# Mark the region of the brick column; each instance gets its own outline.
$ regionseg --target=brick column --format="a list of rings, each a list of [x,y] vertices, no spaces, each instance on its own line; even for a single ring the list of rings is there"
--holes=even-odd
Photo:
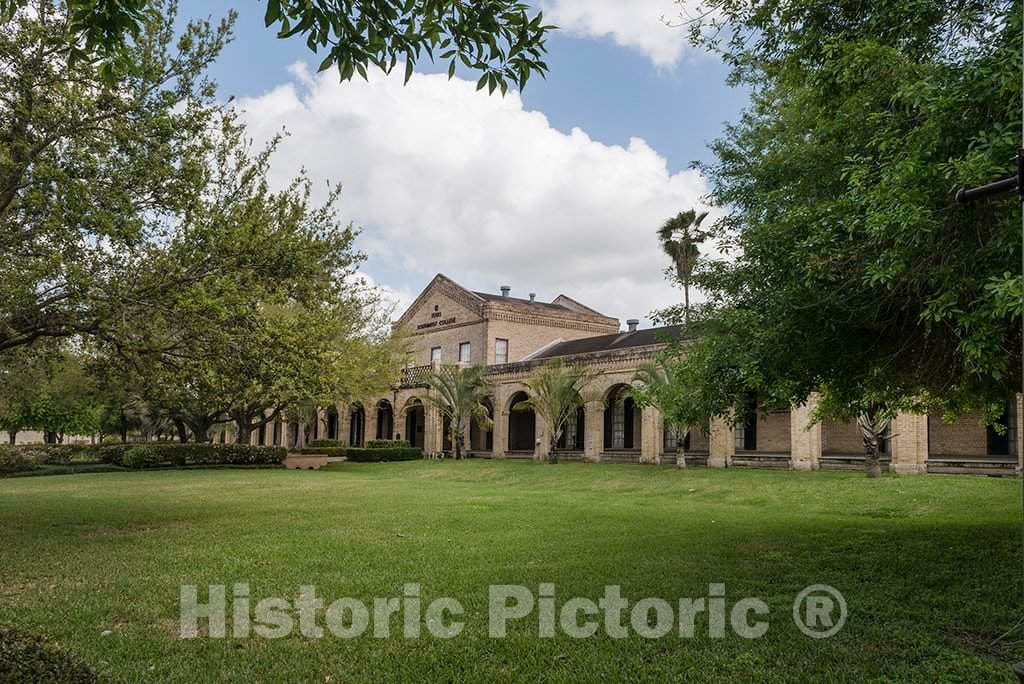
[[[819,400],[819,395],[813,393],[805,404],[791,408],[791,467],[795,470],[818,470],[822,449],[822,427],[820,422],[811,422],[813,412],[816,408]]]
[[[493,435],[493,449],[492,454],[494,458],[504,458],[507,454],[507,444],[509,424],[508,412],[505,405],[509,398],[499,385],[495,389],[494,400]]]
[[[439,410],[428,405],[425,405],[425,421],[424,450],[429,455],[438,455],[442,453],[443,449],[443,418]]]
[[[364,442],[374,439],[376,439],[377,431],[377,406],[375,402],[371,408],[364,403],[365,417],[364,430],[365,428]]]
[[[348,404],[344,402],[338,402],[337,409],[339,418],[338,423],[338,438],[341,443],[345,445],[349,444],[351,421],[350,408]]]
[[[892,458],[891,463],[891,470],[898,474],[926,474],[929,448],[928,431],[928,416],[902,413],[898,413],[893,423],[891,430],[893,437],[891,441]]]
[[[711,420],[708,466],[719,468],[729,467],[735,452],[735,441],[734,430],[724,418],[715,418]]]
[[[600,461],[603,445],[604,403],[600,400],[586,402],[585,409],[584,461],[596,463]]]
[[[641,449],[640,462],[646,464],[658,464],[660,456],[658,426],[660,422],[661,414],[659,410],[652,406],[642,408],[641,419]]]

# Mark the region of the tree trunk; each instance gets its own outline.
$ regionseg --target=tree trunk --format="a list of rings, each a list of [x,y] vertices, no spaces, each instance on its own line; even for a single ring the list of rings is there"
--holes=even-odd
[[[676,467],[685,469],[687,467],[686,464],[685,449],[681,443],[677,446],[676,455]]]
[[[879,419],[877,411],[873,410],[862,414],[858,417],[858,424],[861,429],[863,442],[865,450],[865,468],[868,478],[879,478],[881,474],[881,466],[879,458],[879,449],[880,437],[884,432],[888,423]]]
[[[16,430],[8,430],[8,434],[9,444],[12,445],[16,445],[16,438],[18,431]]]
[[[249,445],[252,432],[252,424],[248,416],[238,413],[232,417],[236,427],[236,436],[235,443],[241,445]]]
[[[176,429],[179,443],[188,443],[188,430],[184,420],[177,418],[172,419]]]
[[[689,287],[689,279],[685,279],[683,284],[684,294],[684,327],[688,328],[690,320],[690,310]]]

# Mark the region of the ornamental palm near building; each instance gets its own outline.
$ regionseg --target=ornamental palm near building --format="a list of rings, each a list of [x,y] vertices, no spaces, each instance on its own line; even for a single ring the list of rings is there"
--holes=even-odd
[[[540,366],[531,377],[525,379],[523,383],[527,389],[528,398],[515,404],[513,410],[531,410],[541,419],[547,440],[546,449],[546,456],[549,461],[558,463],[558,445],[569,422],[576,419],[577,411],[587,403],[587,394],[594,377],[593,372],[584,367],[564,364],[561,359],[556,359]]]
[[[463,367],[448,364],[432,370],[424,379],[431,392],[422,398],[430,406],[436,409],[448,420],[449,432],[455,459],[461,459],[464,451],[465,434],[471,420],[475,420],[486,429],[490,429],[491,423],[485,403],[488,395],[485,367],[478,365]]]

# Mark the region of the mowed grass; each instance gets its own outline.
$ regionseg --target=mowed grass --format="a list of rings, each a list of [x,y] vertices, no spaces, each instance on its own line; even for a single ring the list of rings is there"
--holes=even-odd
[[[117,681],[618,681],[1012,681],[1009,665],[1024,656],[1022,629],[1000,639],[1022,616],[1020,481],[977,477],[886,477],[873,482],[856,473],[808,473],[470,461],[340,465],[318,472],[271,470],[171,471],[0,479],[0,623],[47,636]],[[456,598],[466,609],[464,633],[453,639],[402,639],[400,616],[393,617],[390,639],[372,637],[307,639],[298,633],[282,639],[182,639],[178,637],[179,585],[249,583],[252,598],[295,598],[305,584],[327,599],[401,597],[403,583],[420,583],[424,604],[442,595]],[[539,583],[555,583],[557,608],[570,597],[601,598],[606,584],[619,585],[628,599],[705,597],[710,583],[725,583],[729,608],[739,597],[758,596],[770,605],[770,631],[761,639],[710,638],[706,618],[698,617],[696,637],[629,638],[538,638],[536,613],[513,625],[507,639],[487,638],[489,584],[524,584],[537,595]],[[820,582],[843,592],[850,611],[844,630],[829,640],[811,640],[792,623],[792,601],[803,587]]]

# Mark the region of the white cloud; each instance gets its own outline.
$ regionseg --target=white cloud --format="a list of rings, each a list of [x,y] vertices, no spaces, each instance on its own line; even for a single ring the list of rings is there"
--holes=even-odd
[[[501,284],[510,284],[518,297],[534,291],[547,302],[562,292],[612,316],[644,318],[654,309],[679,301],[682,295],[662,278],[666,263],[655,238],[655,227],[675,212],[697,205],[705,189],[702,177],[694,171],[670,173],[665,159],[638,137],[626,147],[604,145],[577,128],[566,134],[551,127],[544,114],[524,110],[519,95],[489,96],[465,80],[418,74],[403,88],[400,68],[391,77],[371,73],[370,82],[339,83],[334,71],[315,78],[298,65],[295,82],[238,103],[256,140],[267,139],[285,125],[289,135],[273,160],[274,180],[282,185],[303,166],[317,183],[342,182],[342,214],[364,228],[359,245],[370,256],[364,270],[391,289],[398,301],[407,302],[439,271],[470,288],[495,292]]]
[[[574,35],[596,38],[610,37],[617,45],[640,51],[658,67],[669,67],[678,62],[688,46],[688,30],[682,27],[665,25],[667,21],[678,25],[682,17],[695,16],[697,2],[691,0],[683,4],[672,0],[542,0],[541,5],[547,21]]]

